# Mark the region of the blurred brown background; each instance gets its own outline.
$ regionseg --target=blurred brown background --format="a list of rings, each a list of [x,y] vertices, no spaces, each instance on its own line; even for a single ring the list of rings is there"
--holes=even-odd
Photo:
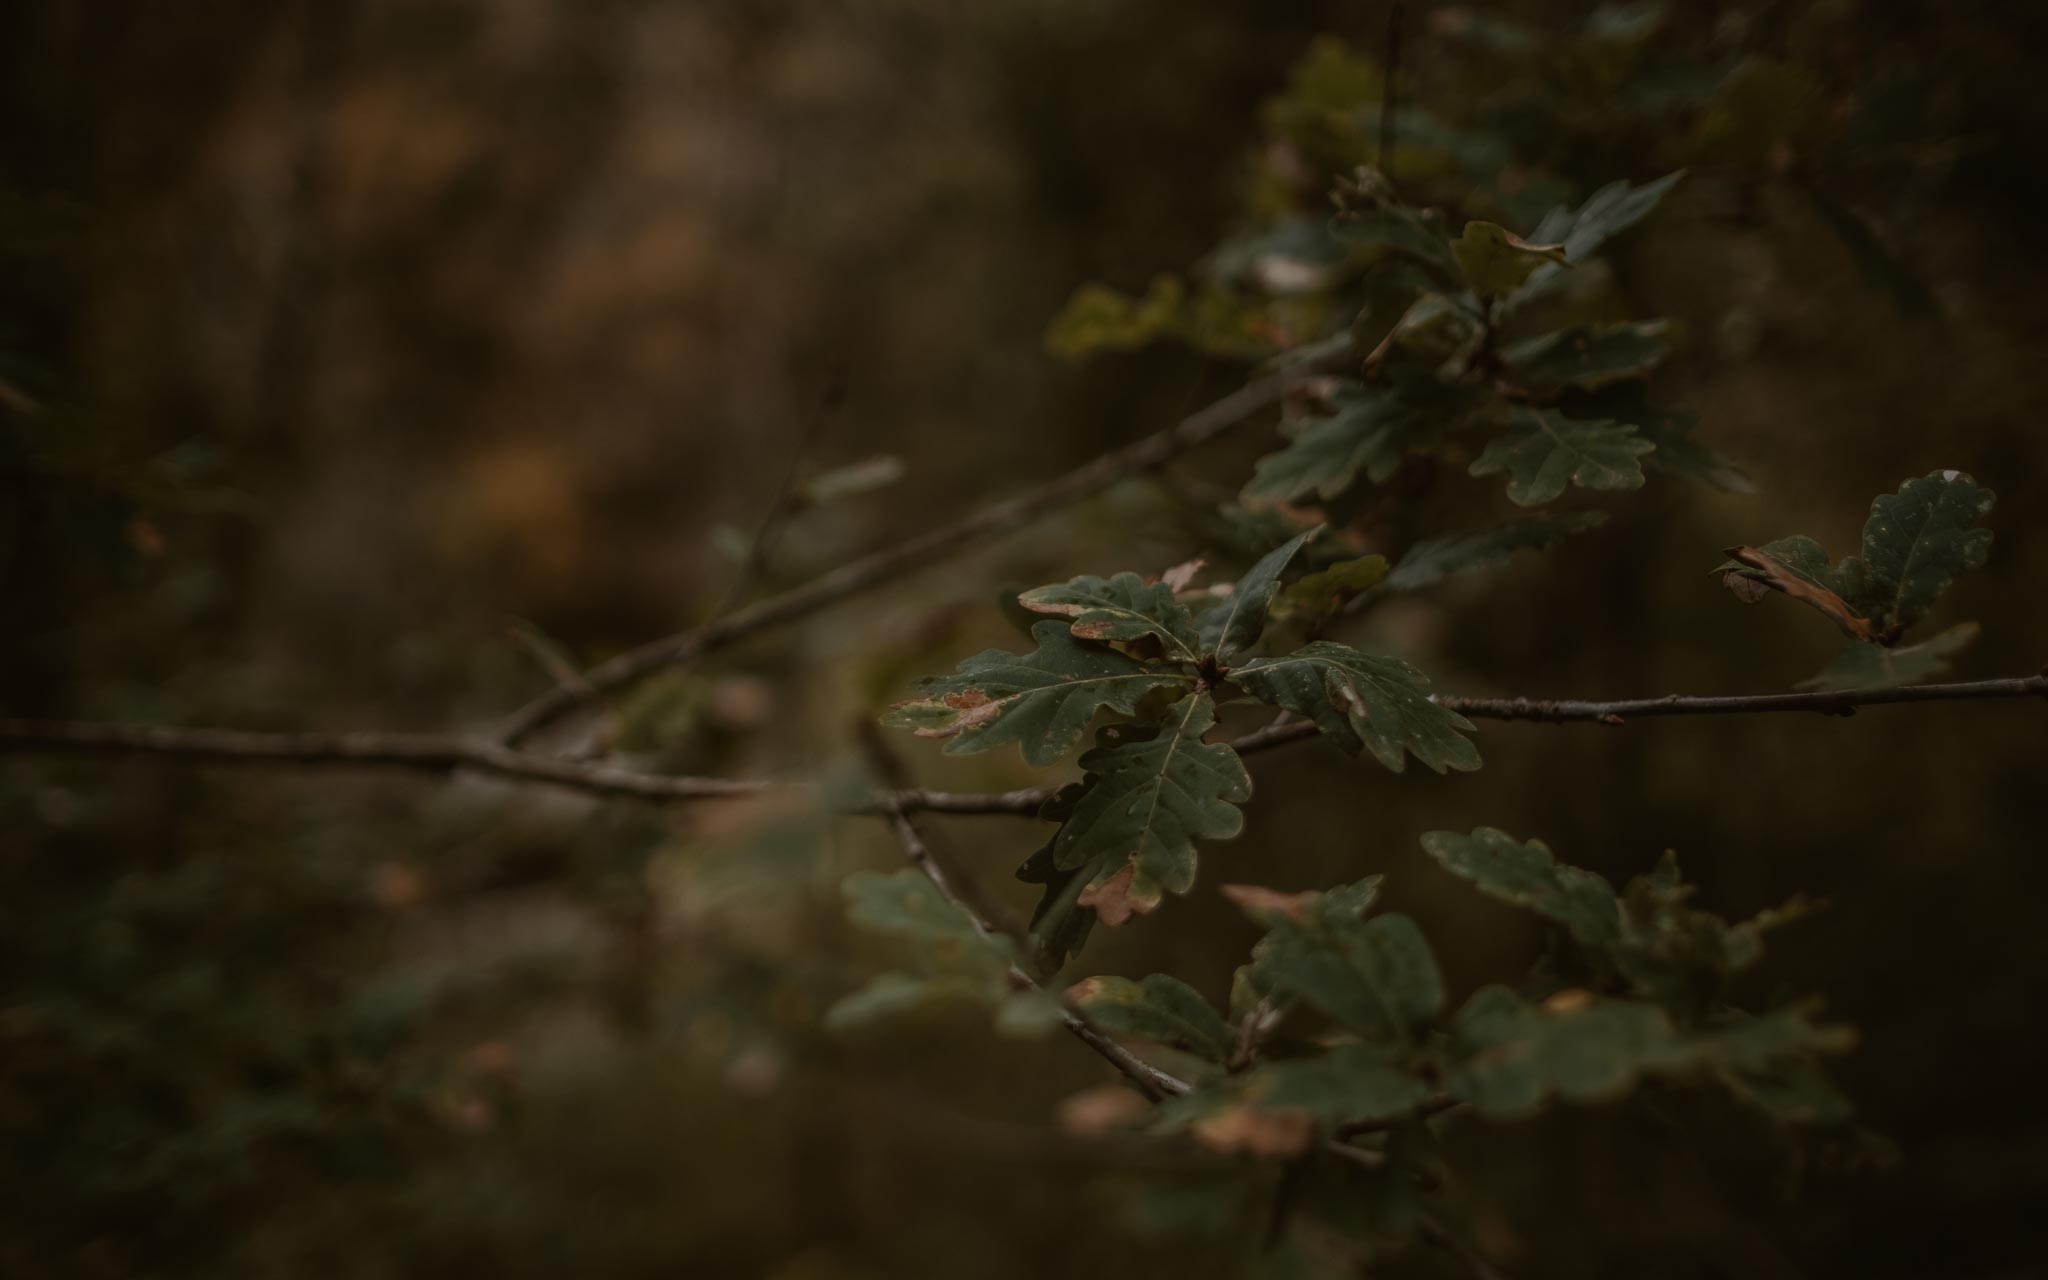
[[[547,684],[515,621],[588,661],[711,615],[735,590],[783,586],[1131,440],[1233,386],[1241,371],[1164,345],[1075,367],[1043,353],[1043,327],[1085,280],[1131,290],[1199,258],[1241,218],[1267,101],[1321,34],[1378,57],[1383,5],[1177,0],[497,0],[19,4],[0,17],[5,172],[0,172],[0,714],[280,728],[480,727]],[[818,1013],[883,961],[840,921],[839,878],[896,854],[868,825],[733,806],[659,810],[449,781],[0,759],[0,1272],[10,1276],[1240,1275],[1252,1264],[1133,1192],[1201,1177],[1184,1152],[1063,1136],[1053,1108],[1103,1072],[1065,1042],[1004,1042],[972,1011],[831,1037]],[[1485,725],[1478,775],[1396,777],[1309,745],[1259,761],[1246,838],[1208,851],[1194,897],[1094,944],[1074,973],[1175,971],[1220,998],[1253,932],[1213,891],[1227,879],[1302,888],[1385,870],[1392,900],[1424,921],[1457,989],[1519,972],[1538,947],[1527,922],[1450,884],[1416,849],[1422,830],[1495,824],[1618,878],[1675,846],[1712,907],[1741,915],[1806,890],[1831,909],[1774,939],[1759,990],[1823,991],[1864,1042],[1840,1070],[1867,1123],[1902,1152],[1889,1170],[1802,1159],[1728,1117],[1633,1107],[1456,1137],[1493,1245],[1519,1274],[1568,1276],[2042,1276],[2048,1147],[2036,1022],[2048,1000],[2043,708],[1964,703],[1828,717],[1666,721],[1618,729]],[[1624,295],[1687,326],[1686,359],[1657,383],[1758,481],[1753,499],[1654,481],[1597,534],[1378,616],[1366,631],[1458,692],[1604,696],[1782,690],[1832,651],[1826,626],[1788,606],[1741,610],[1705,575],[1722,546],[1800,531],[1849,551],[1871,495],[1940,466],[1966,469],[1999,492],[1994,557],[1942,606],[1985,625],[1962,677],[2031,673],[2044,661],[2043,260],[2032,188],[2048,106],[2032,57],[2048,44],[2037,5],[1840,3],[1602,12],[1651,24],[1666,78],[1768,55],[1824,89],[1811,131],[1753,157],[1696,149],[1589,63],[1476,48],[1475,21],[1563,32],[1593,20],[1573,5],[1408,6],[1406,60],[1419,104],[1487,119],[1511,155],[1576,192],[1693,164],[1688,192],[1616,256]],[[1260,427],[1000,545],[651,685],[616,711],[619,740],[662,768],[743,775],[844,770],[848,723],[972,650],[1010,640],[995,588],[1126,568],[1153,571],[1204,547],[1184,495],[1234,487],[1271,432]],[[792,516],[751,584],[731,553],[786,483],[881,454],[902,459],[899,482]],[[933,825],[999,887],[1041,836],[1030,824],[986,818]],[[957,761],[911,744],[920,781],[990,788],[1037,782],[1009,752]],[[1875,248],[1829,222],[1846,207]],[[1395,1274],[1451,1274],[1420,1254]]]

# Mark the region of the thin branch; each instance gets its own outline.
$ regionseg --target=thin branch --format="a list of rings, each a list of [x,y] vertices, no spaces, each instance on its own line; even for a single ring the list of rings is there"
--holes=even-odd
[[[902,806],[885,802],[885,810],[911,864],[926,876],[944,898],[984,936],[1007,936],[1017,943],[1020,955],[1032,952],[1028,934],[1012,923],[1007,929],[991,923],[988,915],[970,904],[969,898],[977,893],[970,876],[935,856]],[[1166,1097],[1184,1095],[1192,1088],[1187,1082],[1144,1061],[1112,1038],[1062,994],[1055,996],[1062,1024],[1069,1032],[1112,1065],[1149,1100],[1156,1102]],[[901,770],[872,727],[863,725],[867,753],[885,783],[900,782]],[[1019,989],[1044,992],[1044,988],[1021,968],[1012,966],[1008,977]]]
[[[1278,403],[1303,376],[1343,365],[1350,355],[1308,362],[1254,381],[1186,417],[1172,427],[1098,458],[1052,481],[834,569],[799,586],[755,602],[697,628],[633,648],[587,671],[585,677],[597,697],[668,667],[692,661],[754,633],[800,619],[865,590],[1021,528],[1042,515],[1100,492],[1127,477],[1158,468],[1183,452],[1225,432],[1238,423]],[[510,747],[592,700],[592,695],[559,685],[525,705],[499,726],[498,739]]]
[[[0,754],[51,753],[153,755],[225,762],[300,766],[393,768],[428,773],[466,770],[594,794],[658,801],[699,801],[800,793],[817,785],[804,780],[732,779],[662,774],[505,747],[491,741],[455,735],[372,732],[342,733],[285,733],[0,719]],[[2036,676],[1858,691],[1722,696],[1684,696],[1606,701],[1438,696],[1437,703],[1472,718],[1617,725],[1639,717],[1797,712],[1847,716],[1861,706],[2048,696],[2048,674]],[[989,794],[910,788],[874,792],[842,811],[870,815],[929,812],[963,815],[1035,815],[1057,789],[1039,786]],[[1314,722],[1286,715],[1229,743],[1240,754],[1251,754],[1316,736]]]
[[[1420,1118],[1427,1119],[1460,1107],[1464,1102],[1447,1094],[1438,1094],[1424,1100],[1412,1111],[1389,1119],[1358,1122],[1339,1127],[1335,1132],[1338,1138],[1346,1139],[1378,1133],[1384,1133]]]
[[[0,755],[29,753],[158,756],[220,763],[302,767],[391,769],[437,774],[467,769],[514,781],[536,783],[592,794],[658,801],[741,799],[816,790],[809,780],[733,779],[664,774],[502,747],[486,740],[452,735],[381,732],[316,733],[135,726],[0,718]],[[972,793],[909,789],[894,793],[874,792],[845,811],[872,816],[891,811],[1028,816],[1036,813],[1053,791],[1048,787],[994,793]]]
[[[789,450],[788,465],[771,503],[766,507],[747,546],[743,561],[713,615],[725,615],[753,592],[756,583],[766,574],[775,545],[788,521],[803,505],[798,487],[805,466],[832,415],[846,395],[842,371],[833,370],[817,402]]]
[[[1639,718],[1686,715],[1803,712],[1842,716],[1853,715],[1858,707],[1906,703],[2034,697],[2048,697],[2048,673],[2035,676],[1861,690],[1722,696],[1671,695],[1655,698],[1604,701],[1509,698],[1438,697],[1437,703],[1468,717],[1560,723],[1582,721],[1616,724]]]
[[[324,733],[265,732],[0,719],[0,754],[27,752],[158,755],[210,761],[282,765],[386,768],[436,773],[467,769],[514,780],[552,785],[585,792],[660,800],[734,799],[788,790],[795,784],[772,781],[667,775],[504,748],[489,741],[453,735],[376,732]]]
[[[1755,695],[1681,695],[1605,701],[1568,699],[1492,698],[1439,695],[1431,700],[1468,718],[1556,723],[1586,722],[1618,726],[1634,719],[1676,716],[1799,712],[1838,716],[1854,715],[1858,707],[1908,703],[2041,697],[2048,698],[2048,675],[1864,690],[1799,692]],[[1267,726],[1230,741],[1240,755],[1285,745],[1315,736],[1317,729],[1312,721],[1282,715]]]
[[[919,834],[901,800],[907,789],[908,773],[899,757],[892,751],[879,726],[865,716],[854,723],[854,730],[862,752],[882,786],[874,794],[882,815],[890,820],[913,863],[984,933],[995,932],[1013,941],[1020,955],[1031,956],[1036,949],[1025,925],[997,900],[989,896],[972,873]]]

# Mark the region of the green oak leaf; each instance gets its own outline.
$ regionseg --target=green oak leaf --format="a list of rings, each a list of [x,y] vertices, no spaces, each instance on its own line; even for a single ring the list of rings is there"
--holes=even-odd
[[[1053,974],[1084,946],[1097,919],[1094,909],[1079,903],[1080,895],[1093,883],[1113,870],[1109,857],[1079,868],[1062,869],[1056,864],[1056,835],[1026,858],[1014,874],[1020,882],[1043,886],[1043,892],[1027,924],[1036,949],[1040,973]],[[1041,808],[1040,818],[1063,823],[1082,790],[1077,782],[1062,788]]]
[[[1446,1089],[1485,1115],[1506,1120],[1534,1115],[1552,1095],[1581,1103],[1608,1100],[1626,1093],[1644,1076],[1673,1074],[1694,1068],[1697,1059],[1664,1009],[1644,1002],[1593,997],[1582,992],[1563,993],[1544,1006],[1530,1004],[1509,989],[1495,985],[1477,990],[1455,1016],[1453,1034],[1458,1056],[1445,1078]]]
[[[888,872],[865,870],[852,873],[843,883],[850,921],[866,929],[928,943],[958,943],[973,951],[988,951],[1006,966],[1009,962],[1006,945],[981,933],[964,913],[947,901],[930,879],[912,868]]]
[[[1295,995],[1367,1039],[1412,1045],[1441,1010],[1445,992],[1441,974],[1420,929],[1406,916],[1394,914],[1367,917],[1326,902],[1321,910],[1301,912],[1301,919],[1281,919],[1254,951],[1275,989]]]
[[[1296,502],[1313,495],[1327,500],[1349,489],[1362,474],[1374,484],[1384,483],[1399,469],[1410,447],[1463,411],[1471,399],[1464,389],[1445,388],[1429,378],[1411,377],[1383,386],[1344,381],[1327,397],[1331,413],[1306,420],[1283,449],[1260,459],[1241,496],[1248,501]]]
[[[1137,981],[1119,977],[1099,976],[1085,979],[1069,989],[1067,995],[1103,1029],[1115,1034],[1136,1035],[1197,1054],[1213,1062],[1226,1062],[1235,1047],[1232,1032],[1219,1014],[1191,986],[1169,975],[1154,974]]]
[[[1619,381],[1591,389],[1580,387],[1568,389],[1560,403],[1571,415],[1582,418],[1606,418],[1635,425],[1638,437],[1655,445],[1655,452],[1643,456],[1644,467],[1704,484],[1727,492],[1746,495],[1756,493],[1755,485],[1732,460],[1700,441],[1697,436],[1698,419],[1695,413],[1652,405],[1646,397],[1646,384],[1641,381]]]
[[[1133,350],[1173,330],[1186,295],[1185,285],[1173,275],[1160,275],[1152,281],[1147,295],[1141,299],[1129,297],[1099,284],[1086,284],[1078,290],[1049,325],[1043,338],[1047,351],[1064,360],[1079,360],[1101,351]]]
[[[1684,176],[1683,169],[1637,188],[1624,180],[1601,187],[1576,210],[1558,207],[1540,221],[1529,237],[1535,243],[1562,243],[1567,263],[1582,263],[1612,238],[1643,220]],[[1546,263],[1538,268],[1516,294],[1507,299],[1509,310],[1552,293],[1562,280],[1563,267]]]
[[[1433,586],[1453,574],[1494,567],[1505,562],[1517,551],[1545,549],[1566,537],[1604,525],[1608,516],[1603,511],[1533,515],[1487,529],[1439,535],[1417,542],[1403,556],[1385,580],[1389,591],[1411,591]]]
[[[1803,903],[1762,915],[1751,921],[1731,926],[1722,917],[1687,906],[1694,888],[1682,880],[1675,853],[1667,851],[1651,872],[1634,877],[1621,892],[1620,936],[1608,954],[1613,966],[1637,992],[1687,1017],[1694,1017],[1718,1000],[1730,976],[1752,967],[1762,957],[1762,932],[1804,915]]]
[[[1516,383],[1532,392],[1557,392],[1568,388],[1597,389],[1612,383],[1644,376],[1670,354],[1671,321],[1656,320],[1648,322],[1576,326],[1539,335],[1509,346],[1501,353]]]
[[[1887,646],[1928,611],[1958,575],[1986,562],[1993,534],[1973,525],[1995,502],[1995,495],[1959,471],[1945,470],[1905,482],[1896,493],[1876,497],[1863,530],[1861,556],[1846,557],[1831,569],[1825,549],[1811,538],[1796,534],[1757,547],[1801,581],[1839,598],[1817,604],[1854,636],[1871,636]],[[1713,571],[1734,588],[1740,579],[1768,585],[1769,574],[1730,559]],[[1856,618],[1854,631],[1839,615],[1844,608]]]
[[[1115,726],[1102,730],[1098,745],[1080,758],[1087,777],[1053,845],[1055,866],[1061,870],[1096,868],[1095,881],[1126,866],[1133,868],[1125,900],[1139,914],[1157,905],[1162,892],[1184,893],[1194,884],[1197,839],[1231,839],[1242,831],[1243,815],[1236,806],[1251,798],[1252,780],[1235,752],[1228,745],[1204,743],[1201,736],[1215,724],[1213,699],[1205,691],[1170,708],[1161,727]]]
[[[1343,242],[1360,247],[1382,248],[1418,260],[1445,284],[1459,279],[1458,265],[1440,220],[1434,213],[1401,205],[1382,193],[1369,193],[1373,206],[1342,213],[1330,226],[1331,233]]]
[[[992,649],[964,660],[953,675],[923,678],[916,685],[924,696],[895,705],[882,721],[889,726],[911,728],[921,736],[948,739],[947,754],[977,752],[1015,741],[1029,764],[1042,767],[1056,761],[1078,742],[1090,718],[1102,707],[1127,715],[1136,713],[1138,700],[1152,690],[1188,685],[1188,678],[1176,672],[1147,666],[1112,650],[1088,646],[1072,638],[1066,623],[1046,620],[1031,629],[1038,648],[1027,656]]]
[[[1374,554],[1339,562],[1304,576],[1286,589],[1281,598],[1291,614],[1319,618],[1332,614],[1349,600],[1379,585],[1388,576],[1389,568],[1386,557]]]
[[[851,920],[865,928],[911,940],[933,971],[919,975],[888,971],[836,1002],[825,1014],[825,1024],[838,1030],[942,1001],[969,1000],[993,1010],[995,1028],[1006,1035],[1036,1036],[1060,1024],[1061,1007],[1041,990],[1018,990],[1014,982],[1016,954],[1010,939],[985,934],[963,911],[951,904],[924,873],[908,868],[895,872],[862,871],[848,877],[844,885]]]
[[[1877,644],[1860,642],[1850,645],[1813,677],[1798,684],[1801,689],[1840,691],[1883,688],[1912,684],[1949,670],[1948,658],[1975,641],[1980,631],[1979,624],[1965,621],[1917,644],[1890,648]]]
[[[1468,470],[1475,478],[1505,472],[1510,476],[1508,496],[1522,506],[1542,505],[1562,495],[1570,483],[1593,490],[1633,490],[1645,483],[1640,459],[1656,446],[1636,436],[1634,426],[1609,420],[1576,420],[1554,410],[1519,407],[1512,412],[1506,433],[1490,442]]]
[[[1567,261],[1564,245],[1525,241],[1497,224],[1484,221],[1467,222],[1460,238],[1451,244],[1451,252],[1468,287],[1483,300],[1509,293],[1521,286],[1536,269],[1547,264],[1562,265]]]
[[[1481,827],[1467,835],[1448,831],[1433,831],[1422,836],[1422,846],[1442,867],[1469,881],[1484,894],[1531,910],[1566,928],[1581,945],[1598,950],[1610,949],[1619,940],[1620,914],[1617,896],[1608,881],[1595,873],[1558,863],[1549,848],[1539,839],[1521,843],[1501,830]]]
[[[1270,704],[1304,715],[1348,753],[1369,750],[1388,770],[1403,771],[1406,752],[1437,772],[1478,769],[1481,762],[1475,746],[1459,734],[1472,731],[1470,722],[1430,700],[1426,676],[1394,657],[1368,654],[1333,641],[1317,641],[1283,657],[1254,659],[1232,670],[1231,679],[1247,692]]]
[[[1736,463],[1723,454],[1697,439],[1693,414],[1673,411],[1650,410],[1627,418],[1637,426],[1639,437],[1653,444],[1655,451],[1644,458],[1645,466],[1660,472],[1703,483],[1726,492],[1741,495],[1755,494],[1756,486]]]
[[[1411,354],[1426,362],[1437,363],[1455,361],[1462,366],[1481,342],[1485,319],[1471,305],[1443,293],[1430,292],[1420,295],[1404,309],[1366,358],[1367,366],[1390,368],[1389,356],[1397,351]],[[1468,383],[1439,384],[1475,393],[1480,389]]]
[[[1805,1126],[1839,1126],[1853,1118],[1854,1107],[1829,1078],[1819,1062],[1810,1057],[1793,1057],[1761,1067],[1741,1070],[1731,1069],[1723,1072],[1722,1081],[1734,1096],[1782,1124]]]
[[[1070,634],[1080,639],[1103,641],[1135,641],[1149,635],[1158,638],[1166,657],[1191,662],[1200,660],[1200,643],[1190,613],[1174,599],[1173,587],[1163,582],[1147,583],[1136,573],[1124,572],[1107,579],[1090,575],[1027,591],[1017,598],[1022,607],[1037,613],[1069,617]]]
[[[1854,1042],[1845,1028],[1814,1025],[1806,1009],[1794,1007],[1765,1015],[1725,1014],[1694,1029],[1681,1028],[1662,1007],[1639,1001],[1598,997],[1577,989],[1561,992],[1541,1005],[1531,1004],[1503,986],[1488,986],[1475,993],[1454,1018],[1453,1037],[1456,1057],[1444,1081],[1449,1092],[1496,1119],[1533,1115],[1553,1095],[1577,1102],[1610,1101],[1648,1077],[1721,1079],[1740,1097],[1752,1098],[1788,1072],[1812,1069],[1816,1054],[1839,1052]]]
[[[845,1030],[940,1003],[962,1000],[979,1000],[983,994],[982,984],[954,975],[926,977],[891,971],[877,975],[864,986],[838,999],[826,1011],[822,1024],[830,1030]]]
[[[1909,627],[1925,613],[1960,573],[1984,565],[1993,536],[1991,531],[1971,526],[1994,505],[1995,495],[1959,471],[1946,470],[1908,481],[1894,494],[1878,496],[1874,501],[1862,537],[1863,588],[1858,599],[1869,615],[1880,619],[1894,632]]]
[[[1389,1047],[1345,1042],[1317,1056],[1262,1065],[1243,1075],[1241,1097],[1265,1109],[1306,1111],[1320,1123],[1332,1126],[1389,1121],[1415,1111],[1431,1096],[1431,1086],[1403,1066],[1400,1055]]]
[[[1855,1045],[1855,1033],[1845,1026],[1814,1023],[1817,1004],[1810,1002],[1758,1015],[1730,1010],[1711,1019],[1691,1037],[1702,1057],[1732,1071],[1761,1071],[1789,1059],[1844,1052]]]
[[[1352,883],[1321,891],[1287,893],[1255,885],[1235,884],[1222,886],[1222,892],[1252,920],[1269,931],[1289,922],[1318,922],[1331,919],[1355,919],[1372,908],[1385,877],[1372,875]],[[1262,1004],[1272,1010],[1283,1012],[1294,1004],[1294,996],[1276,986],[1267,957],[1273,946],[1266,938],[1253,949],[1252,959],[1233,974],[1230,1007],[1232,1020],[1240,1022]]]
[[[1323,526],[1319,525],[1301,533],[1262,557],[1235,585],[1231,593],[1204,613],[1197,624],[1203,646],[1225,663],[1254,644],[1263,632],[1267,614],[1285,568],[1308,541],[1321,533]]]

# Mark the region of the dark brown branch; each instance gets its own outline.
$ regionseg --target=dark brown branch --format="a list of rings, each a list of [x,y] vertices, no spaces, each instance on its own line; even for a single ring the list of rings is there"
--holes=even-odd
[[[1155,468],[1273,405],[1304,376],[1340,365],[1349,355],[1311,362],[1256,380],[1188,416],[1174,426],[1100,457],[1050,482],[842,566],[787,591],[759,600],[695,629],[659,639],[616,656],[584,673],[591,693],[558,685],[508,717],[499,730],[500,740],[510,747],[594,699],[670,666],[690,662],[756,632],[797,620],[870,588],[1016,530],[1044,514],[1097,493],[1123,479]]]
[[[1682,695],[1606,701],[1436,696],[1434,702],[1469,718],[1560,723],[1585,722],[1619,726],[1633,719],[1668,716],[1800,712],[1847,717],[1863,706],[1944,701],[2048,697],[2048,675],[1864,690],[1718,696]],[[1239,754],[1248,754],[1314,737],[1317,731],[1313,722],[1284,715],[1267,726],[1233,740],[1230,744]]]
[[[230,764],[382,769],[443,773],[467,769],[515,781],[548,785],[598,795],[666,802],[749,798],[774,794],[795,795],[815,785],[801,780],[727,779],[663,774],[506,748],[485,740],[448,735],[375,732],[329,733],[267,732],[0,719],[0,755],[30,753],[160,756]],[[1043,787],[996,793],[966,793],[908,789],[893,794],[875,793],[851,811],[875,816],[896,807],[906,812],[1028,816],[1037,812],[1052,791]]]
[[[1584,721],[1614,724],[1637,718],[1686,715],[1803,712],[1847,716],[1860,707],[1890,704],[2048,696],[2048,674],[2023,677],[1863,690],[1720,696],[1672,695],[1656,698],[1603,701],[1508,698],[1438,697],[1437,703],[1468,717],[1558,723]]]
[[[331,733],[262,732],[0,719],[0,754],[27,752],[159,755],[220,762],[399,769],[439,774],[464,768],[501,777],[600,794],[659,800],[733,799],[789,790],[795,783],[666,775],[509,749],[484,740],[450,735],[373,732]]]
[[[1034,948],[1022,926],[992,924],[992,914],[971,904],[980,896],[970,874],[935,855],[901,805],[885,799],[883,807],[911,864],[931,881],[941,895],[984,936],[1008,936],[1017,947],[1019,955],[1031,955]],[[1142,1060],[1111,1037],[1063,995],[1055,995],[1063,1027],[1123,1074],[1148,1100],[1155,1101],[1188,1093],[1190,1084]],[[891,798],[901,790],[902,770],[871,725],[862,724],[865,750],[886,787],[877,794]],[[1045,991],[1038,981],[1014,964],[1009,975],[1012,984],[1023,990]]]
[[[727,779],[669,775],[509,748],[486,740],[450,735],[369,732],[330,734],[174,728],[0,719],[0,753],[137,754],[254,764],[386,768],[441,774],[461,769],[594,794],[662,801],[733,799],[799,792],[812,785],[800,780]],[[1614,724],[1656,716],[1790,712],[1849,715],[1861,706],[2048,696],[2048,674],[2036,676],[1858,691],[1722,696],[1684,696],[1606,701],[1439,696],[1438,703],[1471,718]],[[1055,788],[1026,788],[993,794],[901,788],[876,792],[848,811],[867,814],[931,812],[967,815],[1034,815]],[[1229,743],[1243,755],[1311,738],[1318,732],[1311,721],[1286,715]]]

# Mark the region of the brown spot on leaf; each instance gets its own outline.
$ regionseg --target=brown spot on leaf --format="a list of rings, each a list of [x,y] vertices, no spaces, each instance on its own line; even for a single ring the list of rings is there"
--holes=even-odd
[[[1076,623],[1070,627],[1070,634],[1079,639],[1099,640],[1110,638],[1109,634],[1117,629],[1118,624],[1114,622]]]
[[[1196,1122],[1190,1129],[1198,1141],[1213,1150],[1228,1153],[1240,1152],[1261,1158],[1288,1159],[1305,1154],[1313,1143],[1315,1132],[1313,1119],[1309,1112],[1296,1109],[1265,1109],[1240,1102]]]
[[[1072,617],[1080,615],[1087,607],[1076,603],[1050,601],[1042,599],[1032,599],[1033,593],[1027,592],[1017,596],[1018,603],[1024,608],[1035,613]]]
[[[977,688],[970,688],[959,692],[944,695],[940,700],[942,705],[959,713],[954,720],[945,725],[921,727],[914,730],[917,736],[929,738],[948,738],[993,720],[1001,713],[1003,703],[990,699],[985,692]]]
[[[1067,997],[1078,1004],[1085,1005],[1099,992],[1101,985],[1100,977],[1090,977],[1071,985],[1067,990]]]
[[[1078,906],[1094,908],[1101,923],[1110,927],[1118,927],[1129,921],[1133,916],[1146,914],[1156,906],[1156,901],[1133,893],[1136,870],[1136,863],[1126,863],[1122,868],[1106,879],[1085,888],[1076,899]]]

